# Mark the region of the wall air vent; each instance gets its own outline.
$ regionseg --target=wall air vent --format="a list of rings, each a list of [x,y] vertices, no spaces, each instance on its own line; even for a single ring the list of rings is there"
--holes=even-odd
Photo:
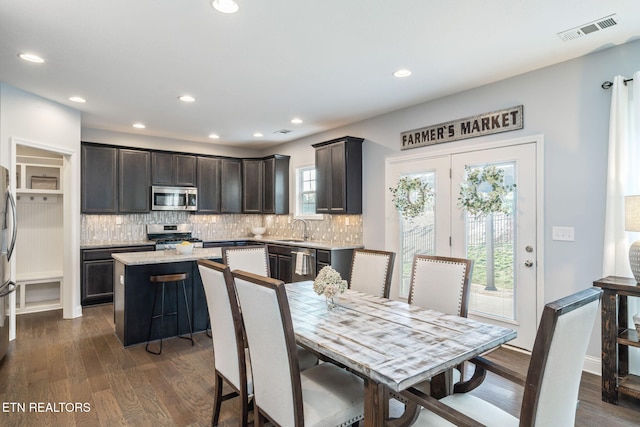
[[[592,22],[586,23],[577,27],[558,33],[558,35],[562,40],[567,41],[579,38],[594,32],[614,26],[618,24],[618,19],[615,13]]]
[[[286,129],[280,129],[280,130],[273,132],[276,134],[287,134],[292,132],[292,130]]]

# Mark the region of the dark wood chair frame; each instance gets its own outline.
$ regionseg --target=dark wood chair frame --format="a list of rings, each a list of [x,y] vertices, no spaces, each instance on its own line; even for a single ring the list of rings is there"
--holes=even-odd
[[[476,366],[476,375],[484,377],[486,370],[490,371],[506,379],[524,387],[524,390],[520,414],[520,426],[534,426],[540,394],[540,388],[544,375],[550,348],[557,323],[559,317],[601,298],[602,289],[589,288],[546,305],[543,312],[536,336],[528,370],[526,377],[517,372],[490,361],[482,357],[477,357],[471,360]],[[478,427],[483,425],[432,397],[411,388],[400,393],[414,404],[420,405],[458,426]],[[387,423],[387,427],[395,426],[395,420],[391,420]]]
[[[302,427],[304,424],[303,405],[303,398],[299,366],[297,358],[297,350],[293,326],[287,297],[285,289],[284,282],[272,278],[268,278],[240,270],[233,270],[233,277],[245,281],[274,290],[280,309],[280,313],[284,329],[286,349],[288,356],[293,394],[294,404],[294,411],[295,427]],[[257,401],[254,405],[254,422],[256,427],[260,427],[264,426],[266,420],[277,425],[263,409],[259,408]],[[237,314],[240,315],[239,307],[236,305]]]
[[[244,426],[248,425],[248,414],[252,406],[248,396],[248,389],[247,366],[245,354],[246,343],[242,318],[235,291],[234,280],[233,276],[228,266],[209,260],[198,260],[198,265],[212,269],[223,274],[232,314],[235,336],[237,345],[236,350],[239,367],[240,389],[237,388],[216,369],[215,373],[214,404],[211,422],[211,426],[217,426],[221,408],[221,403],[226,400],[236,397],[240,397],[240,425]],[[222,394],[223,388],[223,382],[227,383],[233,390],[225,395]],[[215,362],[215,345],[212,350]]]
[[[357,253],[367,253],[383,255],[388,257],[387,267],[384,287],[383,294],[383,298],[389,298],[392,278],[395,261],[395,252],[382,251],[378,250],[366,249],[355,249],[352,256],[351,270],[349,283],[350,285],[353,277],[353,268]]]

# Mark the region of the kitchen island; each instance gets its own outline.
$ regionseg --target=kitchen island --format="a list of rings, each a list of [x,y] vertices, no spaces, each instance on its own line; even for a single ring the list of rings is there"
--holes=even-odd
[[[146,252],[116,253],[112,255],[115,260],[114,273],[114,315],[116,335],[125,347],[146,342],[152,313],[156,285],[149,281],[150,275],[159,275],[181,273],[189,273],[189,277],[186,281],[187,301],[191,318],[191,325],[194,333],[207,330],[209,317],[202,282],[197,266],[197,260],[204,259],[221,260],[221,248],[194,248],[193,253],[186,255],[178,254],[175,249],[162,251]],[[180,311],[178,329],[174,319],[165,322],[164,337],[171,337],[189,333],[189,326],[182,299],[176,300],[176,294],[173,290],[173,286],[169,286],[165,299],[165,311],[174,311],[178,301]],[[160,339],[160,328],[154,325],[150,340]]]

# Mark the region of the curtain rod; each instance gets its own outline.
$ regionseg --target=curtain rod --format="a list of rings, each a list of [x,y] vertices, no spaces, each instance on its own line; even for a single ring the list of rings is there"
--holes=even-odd
[[[606,81],[602,83],[601,87],[606,90],[611,88],[613,85],[614,84],[610,81]],[[626,79],[623,81],[625,85],[630,81],[633,81],[633,78],[629,78],[631,79]]]

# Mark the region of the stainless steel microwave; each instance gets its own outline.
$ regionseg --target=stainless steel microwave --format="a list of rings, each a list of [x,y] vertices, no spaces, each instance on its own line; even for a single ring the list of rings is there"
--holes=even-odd
[[[191,187],[152,186],[151,195],[151,209],[156,210],[197,211],[197,188]]]

